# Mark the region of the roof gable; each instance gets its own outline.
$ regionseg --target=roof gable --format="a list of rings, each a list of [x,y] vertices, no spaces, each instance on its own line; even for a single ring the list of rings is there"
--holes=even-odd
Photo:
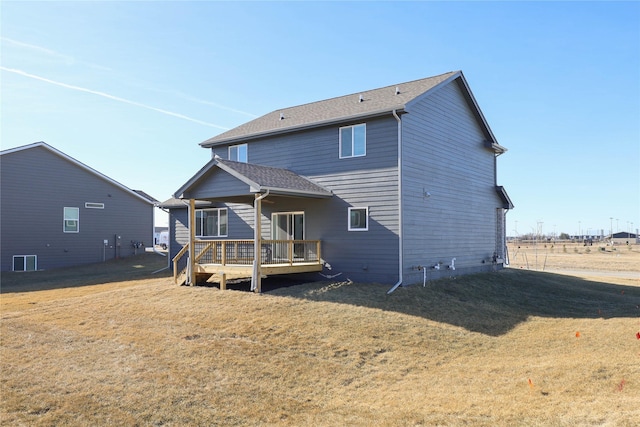
[[[185,184],[173,194],[175,198],[182,198],[189,197],[214,199],[219,198],[245,196],[252,193],[259,193],[268,191],[272,194],[307,197],[331,197],[332,193],[309,179],[296,174],[289,170],[221,159],[216,157],[209,162]],[[218,190],[210,184],[215,180],[215,174],[222,172],[237,182],[244,183],[243,187],[232,185],[230,181]],[[206,195],[199,195],[198,188],[210,187]],[[227,193],[232,186],[234,194]]]
[[[429,92],[435,88],[462,76],[461,71],[454,71],[428,78],[407,82],[297,106],[275,110],[269,113],[207,140],[199,144],[206,148],[221,144],[232,142],[237,142],[261,136],[287,132],[339,122],[361,119],[403,110],[412,101]]]
[[[38,148],[42,148],[66,160],[76,166],[88,172],[120,189],[145,202],[150,204],[154,204],[158,202],[157,200],[140,190],[133,190],[114,180],[92,168],[64,153],[44,142],[37,142],[35,143],[0,151],[0,156],[21,152],[27,150]]]

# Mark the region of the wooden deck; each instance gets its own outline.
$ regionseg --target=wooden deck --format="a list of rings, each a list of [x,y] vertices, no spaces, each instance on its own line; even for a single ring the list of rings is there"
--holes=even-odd
[[[213,275],[218,275],[222,290],[226,287],[226,277],[241,278],[251,278],[254,270],[254,240],[196,240],[194,243],[195,263],[193,268],[197,282],[209,280]],[[312,240],[260,240],[261,249],[260,272],[261,277],[272,275],[308,272],[318,272],[322,270],[321,251],[320,241]],[[189,277],[188,270],[189,244],[186,244],[173,259],[174,283],[183,284],[187,282]]]

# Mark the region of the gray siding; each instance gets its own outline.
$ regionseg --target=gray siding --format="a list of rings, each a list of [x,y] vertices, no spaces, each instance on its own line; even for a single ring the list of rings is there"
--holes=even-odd
[[[447,266],[454,257],[456,270],[480,270],[490,265],[497,240],[496,210],[501,204],[495,189],[495,154],[483,146],[484,135],[458,84],[449,84],[430,94],[412,105],[410,113],[403,116],[402,190],[403,194],[404,279],[408,283],[422,281],[423,273],[411,267],[418,266],[432,266],[441,261]],[[451,274],[445,270],[429,272],[433,276]],[[431,193],[427,198],[425,192]]]
[[[366,157],[339,159],[339,125],[248,142],[248,159],[250,163],[288,169],[308,178],[334,192],[334,197],[327,199],[289,198],[270,196],[266,200],[274,203],[263,203],[263,238],[271,238],[271,213],[278,212],[305,211],[306,239],[322,240],[323,259],[332,266],[332,270],[324,273],[331,274],[343,273],[340,278],[370,282],[393,283],[398,279],[398,260],[399,256],[397,207],[398,203],[397,164],[397,123],[393,116],[367,121],[367,138]],[[369,232],[348,232],[348,206],[369,207]],[[242,223],[242,232],[253,223],[253,212],[250,207],[235,211],[240,221],[236,225],[229,223],[229,238],[252,238],[241,236],[235,229]],[[227,145],[214,148],[214,153],[226,159],[228,152]],[[342,124],[349,125],[362,122]]]
[[[228,237],[218,238],[204,238],[210,240],[233,239],[253,239],[253,210],[251,205],[227,203],[217,203],[204,209],[228,207]],[[179,209],[170,209],[169,226],[170,241],[169,250],[171,260],[189,240],[188,219],[188,209],[186,207]]]
[[[194,194],[185,194],[185,198],[205,199],[215,192],[215,194],[223,197],[236,195],[240,193],[249,191],[249,185],[241,181],[227,173],[220,171],[216,171],[216,173],[211,173],[201,181],[202,183]]]
[[[272,212],[305,211],[306,239],[322,239],[323,257],[333,268],[328,274],[342,273],[340,279],[394,284],[399,277],[399,236],[402,223],[402,275],[404,284],[421,282],[424,274],[415,267],[444,264],[440,271],[429,270],[429,278],[491,269],[494,251],[500,253],[503,229],[501,211],[503,204],[496,190],[495,153],[484,146],[484,141],[491,137],[489,129],[479,122],[478,113],[471,104],[461,79],[431,90],[408,104],[402,118],[402,197],[401,210],[398,189],[398,124],[392,115],[367,120],[367,138],[366,157],[339,159],[339,126],[359,124],[363,122],[344,123],[248,141],[248,159],[250,163],[288,169],[313,180],[335,194],[329,199],[289,198],[269,196],[263,206],[263,238],[270,238],[270,222]],[[348,211],[350,207],[369,207],[369,230],[365,232],[348,232]],[[239,238],[253,221],[252,209],[246,206],[237,212],[238,225],[229,225],[229,238]],[[215,146],[212,153],[227,158],[228,146]],[[455,257],[456,273],[445,269]],[[244,223],[239,233],[234,229]]]
[[[37,255],[38,269],[48,269],[95,262],[132,255],[134,251],[130,241],[139,241],[151,246],[153,242],[153,206],[130,193],[42,147],[37,147],[1,155],[1,213],[1,259],[2,271],[12,271],[12,255]],[[79,233],[63,233],[63,207],[79,207]],[[104,203],[104,209],[85,209],[85,202]],[[120,236],[120,247],[116,246],[116,236]],[[107,247],[103,243],[104,239],[108,241]]]

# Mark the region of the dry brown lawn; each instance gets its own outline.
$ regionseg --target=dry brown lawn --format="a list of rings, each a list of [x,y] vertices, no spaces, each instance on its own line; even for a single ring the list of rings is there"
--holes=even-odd
[[[167,261],[149,256],[82,269],[1,276],[0,424],[14,426],[138,425],[143,426],[232,425],[332,426],[531,425],[573,426],[586,425],[633,426],[640,420],[640,295],[638,279],[609,277],[587,279],[515,267],[496,273],[474,275],[403,288],[386,295],[389,286],[343,282],[323,282],[281,287],[277,278],[269,278],[262,295],[232,289],[223,292],[214,287],[181,287],[173,285],[166,271],[151,275]],[[626,261],[637,264],[640,253],[631,251]]]

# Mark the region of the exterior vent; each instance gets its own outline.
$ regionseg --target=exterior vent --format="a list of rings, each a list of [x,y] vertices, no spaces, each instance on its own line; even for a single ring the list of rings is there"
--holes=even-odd
[[[364,100],[363,96],[361,93],[359,96],[359,102],[363,102]]]
[[[280,113],[280,117],[279,120],[284,120],[284,118],[285,118],[283,113]]]
[[[395,91],[395,95],[399,95],[400,94],[400,90],[399,87],[396,87]]]

